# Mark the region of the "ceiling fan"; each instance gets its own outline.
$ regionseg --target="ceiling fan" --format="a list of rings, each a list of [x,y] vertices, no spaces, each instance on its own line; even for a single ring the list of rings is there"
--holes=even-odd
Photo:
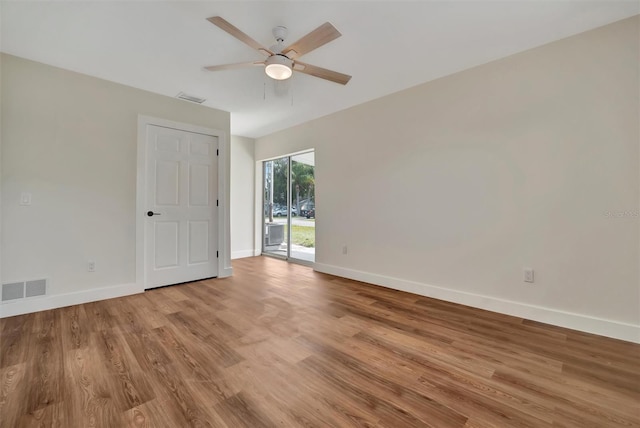
[[[216,16],[206,19],[210,22],[259,52],[267,56],[266,60],[204,67],[206,70],[213,71],[258,66],[264,66],[266,75],[276,80],[284,80],[291,77],[294,70],[306,74],[344,85],[349,82],[352,76],[301,62],[297,58],[341,36],[340,32],[330,23],[326,22],[291,45],[285,47],[284,42],[288,32],[286,27],[278,26],[272,30],[277,43],[268,49],[221,17]]]

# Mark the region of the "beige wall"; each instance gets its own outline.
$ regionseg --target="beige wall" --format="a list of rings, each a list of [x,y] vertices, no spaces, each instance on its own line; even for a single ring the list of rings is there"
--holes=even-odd
[[[231,156],[231,258],[238,258],[255,256],[254,242],[255,184],[255,163],[254,159],[255,139],[237,136],[232,136],[230,144]]]
[[[3,54],[1,58],[2,84],[2,282],[45,277],[50,280],[50,294],[72,293],[135,282],[135,236],[137,120],[139,114],[216,129],[229,136],[230,117],[228,113]],[[32,193],[32,206],[19,206],[20,192]],[[87,272],[87,260],[96,260],[96,273]],[[222,251],[229,258],[228,248]]]
[[[317,242],[316,269],[388,286],[602,334],[640,341],[639,248],[639,19],[635,17],[443,78],[262,138],[256,141],[256,161],[314,147],[316,151]],[[522,267],[534,267],[537,280],[532,285],[522,282]],[[342,245],[348,245],[348,255],[342,255]]]

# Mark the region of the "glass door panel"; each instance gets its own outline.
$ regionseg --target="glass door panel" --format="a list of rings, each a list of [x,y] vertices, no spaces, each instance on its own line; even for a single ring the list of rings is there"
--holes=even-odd
[[[264,162],[264,199],[263,220],[264,218],[263,243],[263,253],[288,258],[289,226],[290,210],[288,209],[289,205],[288,183],[289,177],[289,157],[286,157]]]
[[[290,177],[291,209],[292,216],[291,225],[291,233],[290,258],[311,262],[315,261],[315,191],[314,168],[315,163],[314,152],[300,154],[291,157],[291,179]]]

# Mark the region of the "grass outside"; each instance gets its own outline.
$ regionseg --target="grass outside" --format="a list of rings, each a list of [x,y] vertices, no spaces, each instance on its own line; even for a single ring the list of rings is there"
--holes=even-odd
[[[291,243],[299,245],[309,248],[315,248],[315,227],[302,226],[296,225],[292,225],[291,230],[292,235],[291,238]]]

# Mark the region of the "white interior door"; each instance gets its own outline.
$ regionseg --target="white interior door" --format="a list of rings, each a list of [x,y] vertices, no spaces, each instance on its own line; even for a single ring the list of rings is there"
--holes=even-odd
[[[218,276],[217,250],[217,157],[218,137],[151,125],[147,125],[146,158],[147,163],[145,229],[144,243],[145,251],[145,289]]]

